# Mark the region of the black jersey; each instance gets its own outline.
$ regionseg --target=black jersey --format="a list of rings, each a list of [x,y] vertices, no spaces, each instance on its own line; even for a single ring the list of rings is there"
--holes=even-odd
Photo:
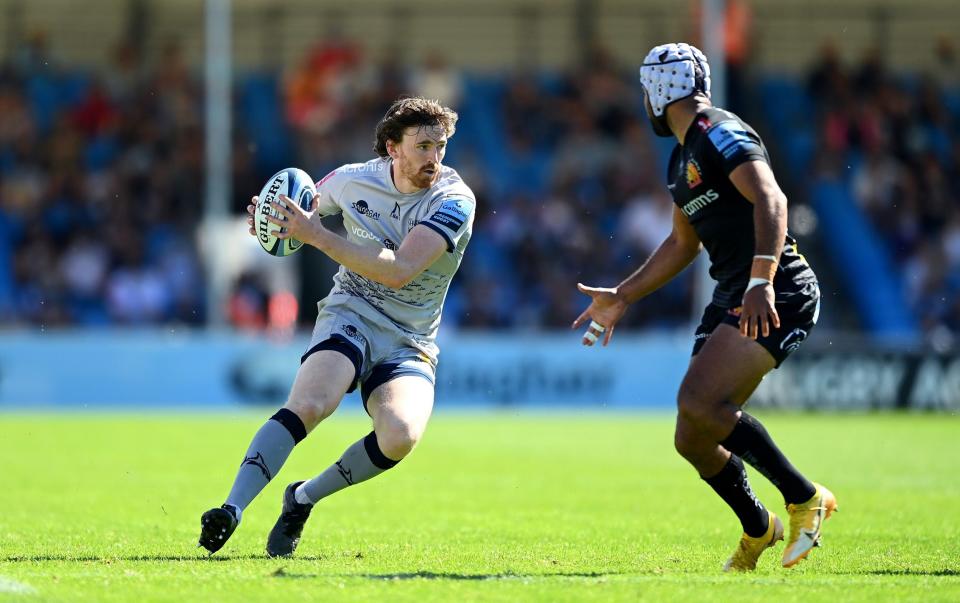
[[[696,116],[686,135],[684,144],[676,147],[670,157],[667,180],[674,202],[689,221],[708,253],[711,262],[710,276],[718,282],[713,295],[713,303],[725,308],[739,307],[749,278],[755,249],[754,206],[735,188],[728,175],[742,163],[757,160],[769,163],[769,157],[762,141],[753,129],[734,114],[721,109],[709,108]],[[795,240],[787,233],[774,282],[776,292],[789,292],[800,289],[803,284],[816,281],[816,277],[802,256],[798,253]]]

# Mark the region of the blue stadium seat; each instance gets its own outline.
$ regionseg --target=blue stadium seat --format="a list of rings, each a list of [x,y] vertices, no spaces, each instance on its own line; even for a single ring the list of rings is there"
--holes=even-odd
[[[856,205],[847,186],[839,182],[819,181],[811,189],[811,203],[819,217],[825,242],[828,246],[836,268],[843,275],[843,282],[848,285],[848,294],[855,304],[866,328],[879,338],[899,342],[915,341],[919,334],[917,320],[910,310],[901,281],[886,248],[870,222]]]

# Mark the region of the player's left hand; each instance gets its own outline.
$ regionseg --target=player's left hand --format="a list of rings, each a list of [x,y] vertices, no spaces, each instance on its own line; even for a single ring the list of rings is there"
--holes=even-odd
[[[780,328],[780,319],[775,307],[775,294],[772,284],[763,285],[755,286],[745,293],[742,304],[739,326],[741,334],[755,340],[761,335],[765,337],[769,336],[771,328]]]
[[[293,238],[316,246],[316,240],[324,229],[319,219],[319,215],[316,211],[319,203],[319,194],[313,197],[309,210],[305,210],[285,195],[280,195],[279,199],[283,203],[275,202],[271,203],[271,208],[278,213],[278,218],[271,215],[266,216],[268,221],[281,227],[280,231],[276,235],[278,239],[286,239]]]

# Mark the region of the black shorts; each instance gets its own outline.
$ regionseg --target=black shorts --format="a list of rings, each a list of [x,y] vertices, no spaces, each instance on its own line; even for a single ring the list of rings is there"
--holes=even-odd
[[[761,345],[774,357],[777,368],[806,339],[816,322],[819,314],[820,298],[819,289],[815,281],[800,286],[798,290],[783,294],[777,292],[775,306],[782,325],[778,328],[771,328],[769,336],[758,335],[757,342]],[[706,307],[700,324],[695,333],[695,340],[691,356],[696,355],[707,341],[714,330],[721,324],[728,324],[739,329],[741,307],[725,308],[712,303]]]

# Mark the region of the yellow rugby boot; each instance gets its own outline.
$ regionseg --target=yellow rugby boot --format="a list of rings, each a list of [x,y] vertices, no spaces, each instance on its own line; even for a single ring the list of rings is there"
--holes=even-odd
[[[723,571],[727,572],[734,571],[742,572],[755,570],[759,556],[767,549],[771,547],[784,538],[784,529],[781,521],[773,512],[768,511],[769,517],[767,532],[760,537],[755,538],[743,533],[737,549],[724,565]]]
[[[804,559],[815,546],[819,546],[823,522],[830,517],[833,512],[837,510],[837,503],[835,495],[822,485],[814,483],[816,491],[813,497],[804,503],[787,505],[787,511],[790,517],[790,537],[783,554],[782,563],[783,567],[792,567]]]

